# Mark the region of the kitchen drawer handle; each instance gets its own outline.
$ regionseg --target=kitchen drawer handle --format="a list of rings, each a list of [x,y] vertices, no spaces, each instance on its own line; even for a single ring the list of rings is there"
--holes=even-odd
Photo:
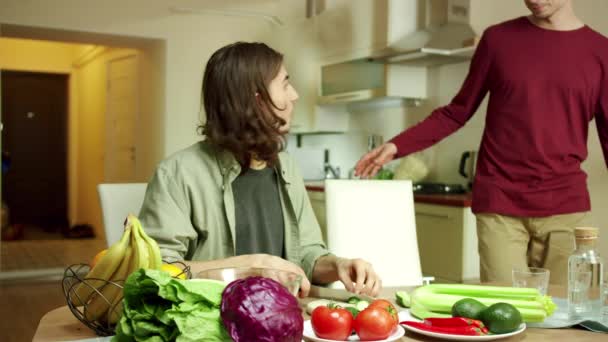
[[[429,213],[425,212],[421,212],[417,211],[416,213],[415,211],[415,215],[425,216],[429,217],[445,219],[449,219],[452,217],[449,215],[443,214]]]

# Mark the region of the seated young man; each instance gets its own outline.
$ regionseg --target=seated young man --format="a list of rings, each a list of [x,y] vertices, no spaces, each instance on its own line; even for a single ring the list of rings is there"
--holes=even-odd
[[[363,260],[340,258],[329,253],[322,240],[320,228],[313,213],[302,178],[294,161],[284,152],[285,136],[289,129],[294,104],[299,96],[291,84],[281,54],[262,43],[248,43],[240,42],[223,47],[213,54],[207,64],[203,79],[202,96],[207,122],[200,128],[205,139],[173,155],[161,162],[148,186],[140,218],[148,234],[158,241],[164,259],[185,260],[192,268],[193,275],[205,269],[232,267],[261,267],[287,270],[304,275],[300,295],[306,297],[311,284],[326,284],[340,279],[348,291],[376,296],[381,288],[381,281],[369,263]]]

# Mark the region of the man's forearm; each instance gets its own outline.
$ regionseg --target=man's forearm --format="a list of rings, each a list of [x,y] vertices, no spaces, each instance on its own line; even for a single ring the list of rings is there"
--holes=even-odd
[[[337,272],[336,262],[338,258],[334,255],[329,254],[318,258],[313,269],[312,277],[311,282],[315,284],[323,285],[339,280]]]

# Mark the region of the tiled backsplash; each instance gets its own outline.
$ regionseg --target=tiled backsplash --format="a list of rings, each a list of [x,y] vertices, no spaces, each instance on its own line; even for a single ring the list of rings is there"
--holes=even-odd
[[[332,167],[340,167],[340,178],[348,178],[349,172],[367,149],[367,134],[361,133],[347,133],[345,134],[333,134],[303,135],[301,138],[301,147],[306,148],[313,148],[322,150],[329,149],[329,161]],[[297,146],[297,140],[295,136],[290,136],[288,139],[287,151],[297,157],[297,153],[293,153]],[[301,168],[306,167],[301,160],[297,160]],[[309,165],[307,166],[317,168],[317,165]]]
[[[301,135],[301,148],[310,148],[329,149],[330,155],[330,165],[339,167],[341,172],[341,178],[348,178],[357,161],[368,151],[368,136],[373,135],[380,136],[382,141],[387,141],[407,127],[421,119],[429,113],[428,102],[419,107],[405,107],[403,102],[388,100],[353,105],[349,105],[347,109],[350,114],[348,132],[343,134],[311,134]],[[291,135],[288,139],[287,151],[292,153],[297,147],[297,139],[295,135]],[[389,169],[397,165],[397,161],[389,164]],[[332,113],[324,113],[328,116]]]

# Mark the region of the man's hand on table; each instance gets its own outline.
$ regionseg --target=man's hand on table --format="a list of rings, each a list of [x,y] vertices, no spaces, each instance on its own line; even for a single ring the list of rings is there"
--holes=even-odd
[[[316,263],[313,272],[313,283],[326,284],[338,280],[342,282],[347,290],[356,294],[364,294],[373,297],[378,295],[382,287],[382,282],[380,278],[376,273],[370,263],[362,259],[354,259],[342,258],[331,255],[327,255],[319,258]]]

